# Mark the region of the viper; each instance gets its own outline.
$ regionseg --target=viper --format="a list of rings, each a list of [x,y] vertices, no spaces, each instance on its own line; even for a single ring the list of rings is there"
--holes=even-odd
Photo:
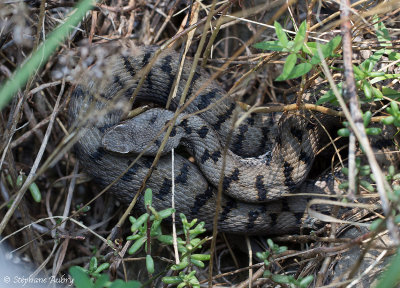
[[[156,47],[139,47],[126,44],[125,49],[106,57],[79,76],[78,82],[73,91],[69,106],[69,126],[79,128],[79,137],[73,149],[84,169],[100,186],[105,187],[117,179],[110,189],[118,200],[129,203],[137,192],[152,164],[154,157],[161,145],[167,125],[174,125],[161,157],[145,186],[153,190],[155,209],[171,208],[171,192],[174,183],[175,207],[179,213],[184,213],[189,219],[197,218],[206,222],[206,228],[211,229],[216,208],[216,191],[223,171],[222,186],[223,192],[218,223],[219,231],[252,234],[282,234],[298,230],[304,217],[307,203],[312,197],[303,194],[334,194],[338,185],[331,176],[322,176],[316,180],[306,180],[320,144],[320,139],[324,131],[318,118],[311,113],[292,113],[250,114],[233,129],[235,123],[245,112],[210,76],[205,70],[198,68],[194,73],[186,98],[185,109],[176,118],[174,112],[183,106],[179,104],[193,63],[185,61],[174,99],[170,97],[179,69],[179,55],[172,50],[166,50],[155,58]],[[124,119],[131,107],[132,97],[138,87],[133,103],[149,102],[159,106],[131,119]],[[195,159],[194,163],[184,156],[175,152],[173,167],[171,149],[182,145]],[[147,74],[143,72],[150,62],[152,66]],[[131,165],[138,154],[143,152],[143,156]],[[302,196],[286,196],[300,192]],[[228,143],[229,148],[224,154],[224,148]]]

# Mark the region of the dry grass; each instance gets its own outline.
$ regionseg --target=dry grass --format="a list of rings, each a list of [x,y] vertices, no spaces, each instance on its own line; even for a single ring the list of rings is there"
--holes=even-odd
[[[163,45],[167,43],[176,48],[189,39],[191,43],[187,53],[188,57],[200,56],[199,61],[216,76],[227,91],[234,87],[233,95],[249,104],[288,101],[292,95],[322,81],[318,74],[322,70],[317,67],[307,78],[280,82],[272,82],[281,71],[285,54],[261,53],[249,46],[259,41],[275,39],[273,20],[277,20],[292,33],[303,20],[307,20],[310,30],[309,41],[330,39],[340,33],[339,6],[335,1],[323,1],[322,10],[318,11],[319,1],[292,1],[289,7],[286,1],[219,1],[214,9],[220,11],[211,19],[213,29],[204,29],[212,5],[208,1],[193,8],[180,1],[109,0],[97,5],[47,62],[27,83],[0,114],[1,157],[0,162],[0,220],[6,214],[9,202],[17,197],[18,189],[10,185],[8,178],[14,183],[20,173],[33,174],[42,195],[41,203],[34,203],[28,189],[1,234],[14,251],[11,257],[25,259],[36,267],[45,263],[36,272],[46,275],[63,275],[71,265],[86,265],[92,255],[103,256],[102,261],[112,262],[111,275],[124,279],[147,280],[142,258],[120,261],[104,243],[125,210],[111,195],[105,194],[91,203],[89,211],[76,213],[79,207],[89,202],[101,190],[79,168],[70,146],[63,144],[70,134],[66,109],[76,75],[91,63],[91,55],[97,53],[97,57],[105,51],[88,48],[91,43],[98,44],[127,37],[145,45]],[[6,1],[0,7],[0,83],[11,77],[13,72],[48,33],[67,17],[73,3],[69,1]],[[301,277],[315,275],[314,286],[320,287],[325,284],[341,254],[350,248],[359,246],[368,247],[374,234],[367,231],[337,239],[343,227],[335,223],[327,225],[312,236],[284,236],[274,239],[289,246],[290,250],[277,258],[273,273],[290,274]],[[359,1],[362,5],[355,6],[351,15],[353,34],[354,63],[359,63],[370,53],[380,48],[372,24],[372,15],[377,14],[389,30],[393,49],[399,48],[400,8],[393,0],[377,7],[375,1]],[[230,246],[233,240],[230,235],[219,235],[214,252],[214,281],[225,288],[237,283],[239,287],[249,287],[249,280],[255,288],[272,281],[260,278],[264,268],[261,263],[250,266],[247,255]],[[160,263],[167,263],[166,259],[174,259],[172,250],[161,247],[153,250]],[[119,250],[124,246],[129,225],[123,225],[114,236]],[[197,273],[205,286],[209,277],[207,268]],[[396,64],[382,58],[381,65],[396,69]],[[398,90],[398,80],[393,79],[384,84]],[[69,220],[58,226],[60,220],[73,215],[76,221]],[[190,24],[186,25],[188,10],[192,11]],[[203,53],[195,55],[199,45],[204,45]],[[341,79],[342,74],[333,74],[335,80]],[[341,60],[337,60],[335,65],[340,68]],[[203,249],[207,251],[211,247],[207,245]],[[352,265],[343,271],[351,271]],[[211,55],[208,60],[203,55]],[[162,264],[156,268],[164,269]]]

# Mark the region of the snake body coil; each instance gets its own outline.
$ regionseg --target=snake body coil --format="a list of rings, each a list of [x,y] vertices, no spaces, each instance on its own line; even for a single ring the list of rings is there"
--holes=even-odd
[[[334,193],[334,181],[305,181],[318,147],[321,130],[310,118],[303,115],[269,115],[251,114],[233,131],[231,145],[228,151],[223,182],[223,194],[218,224],[219,230],[234,233],[261,234],[280,234],[297,230],[304,215],[306,205],[311,197],[281,197],[286,193],[301,192]],[[143,69],[154,56],[155,47],[133,47],[126,52],[103,59],[107,70],[103,79],[96,78],[90,70],[86,72],[75,89],[70,103],[69,114],[71,125],[81,126],[80,137],[75,146],[75,151],[86,172],[104,188],[122,174],[124,175],[111,187],[111,191],[122,201],[131,202],[153,161],[153,155],[160,145],[162,138],[157,138],[149,151],[124,173],[135,158],[135,153],[139,153],[157,134],[164,124],[174,116],[172,112],[159,109],[153,109],[128,121],[119,124],[126,110],[130,108],[127,104],[141,77]],[[219,181],[223,160],[223,149],[235,117],[242,114],[241,108],[215,83],[205,71],[198,69],[194,75],[187,97],[190,103],[176,122],[166,149],[146,185],[153,190],[155,209],[171,207],[172,170],[169,149],[183,142],[196,157],[197,166],[178,154],[175,155],[174,169],[175,185],[175,208],[189,218],[198,218],[206,222],[206,228],[211,228],[216,202],[216,187]],[[173,50],[161,53],[148,73],[134,101],[152,102],[165,107],[179,67],[178,56]],[[177,91],[177,97],[172,100],[169,107],[172,111],[176,109],[188,78],[191,64],[186,60]],[[88,117],[89,111],[95,111],[97,115],[92,117]],[[188,115],[201,110],[197,117]],[[250,157],[262,153],[263,157]]]

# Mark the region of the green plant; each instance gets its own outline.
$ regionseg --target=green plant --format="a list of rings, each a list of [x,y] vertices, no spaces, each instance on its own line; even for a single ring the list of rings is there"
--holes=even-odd
[[[388,60],[399,61],[400,59],[400,53],[394,51],[388,48],[383,48],[374,52],[374,54],[364,61],[359,65],[353,65],[354,74],[357,88],[361,91],[363,91],[363,96],[362,100],[366,102],[373,101],[380,101],[384,96],[392,99],[396,99],[400,97],[400,93],[392,88],[384,86],[376,87],[373,85],[384,80],[391,79],[400,78],[400,74],[391,74],[380,71],[374,71],[375,66],[381,59],[384,54],[390,59]],[[387,29],[377,16],[375,16],[374,20],[376,24],[374,26],[376,30],[378,41],[382,47],[387,47],[391,45],[389,33]],[[336,98],[332,90],[330,90],[318,100],[316,104],[318,105],[329,102],[333,104],[337,104]],[[338,91],[342,92],[343,81],[337,84]]]
[[[257,252],[257,257],[264,262],[265,268],[263,275],[264,278],[269,278],[276,283],[288,285],[286,286],[291,287],[298,287],[303,288],[307,287],[311,283],[313,279],[312,274],[304,278],[295,279],[292,275],[274,274],[271,271],[271,264],[272,258],[288,250],[286,246],[280,246],[276,244],[270,239],[267,240],[269,250],[262,252]]]
[[[321,62],[320,58],[317,51],[317,42],[305,42],[306,34],[306,22],[304,21],[300,26],[294,39],[295,40],[289,40],[281,25],[277,22],[274,23],[275,28],[278,39],[277,41],[268,41],[256,43],[253,47],[263,50],[267,50],[285,52],[289,53],[284,65],[282,73],[274,80],[278,81],[282,81],[296,78],[304,75],[310,71],[313,67]],[[334,51],[341,42],[341,36],[336,36],[326,44],[320,44],[320,47],[325,58],[335,56]],[[309,54],[309,58],[304,56]],[[296,63],[300,60],[299,64]]]
[[[180,255],[179,260],[179,264],[171,265],[171,270],[180,271],[179,276],[163,277],[162,281],[167,284],[176,284],[180,287],[199,287],[199,282],[195,275],[195,271],[191,271],[193,265],[202,268],[206,265],[202,262],[210,260],[210,255],[204,254],[197,254],[193,253],[207,240],[196,237],[205,231],[204,226],[204,222],[197,224],[197,218],[189,222],[184,214],[180,214],[183,229],[184,241],[181,237],[177,237],[177,244]],[[135,241],[130,248],[128,254],[135,254],[141,247],[145,246],[146,254],[146,267],[150,277],[154,272],[154,261],[151,255],[151,244],[154,239],[166,245],[173,245],[173,236],[169,235],[163,234],[161,228],[161,224],[164,219],[170,217],[175,210],[170,208],[158,212],[152,205],[152,189],[146,189],[144,197],[144,201],[147,212],[138,218],[130,217],[132,235],[127,237],[127,240]]]
[[[131,281],[125,282],[119,279],[114,281],[110,281],[108,275],[104,274],[99,274],[96,272],[94,278],[89,278],[90,271],[78,266],[73,266],[68,270],[73,279],[75,287],[80,288],[101,288],[105,287],[110,288],[137,288],[141,287],[141,283],[137,281]],[[95,271],[101,271],[102,263]],[[92,264],[92,259],[91,262]]]
[[[42,198],[42,196],[39,188],[35,182],[33,182],[28,188],[34,201],[37,203],[40,203]],[[16,180],[16,186],[18,189],[21,188],[26,179],[26,177],[24,173],[22,172],[21,171]],[[14,188],[14,185],[11,176],[8,174],[6,177],[7,181],[12,188]]]
[[[81,0],[76,6],[75,12],[62,24],[57,27],[28,59],[26,62],[17,69],[13,76],[0,87],[0,111],[8,103],[13,96],[27,81],[41,66],[45,64],[47,60],[72,30],[84,17],[89,9],[90,10],[95,0]]]

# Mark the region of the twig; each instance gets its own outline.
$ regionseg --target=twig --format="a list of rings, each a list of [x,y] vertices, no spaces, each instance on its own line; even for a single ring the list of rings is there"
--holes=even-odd
[[[18,192],[16,197],[13,202],[11,206],[2,220],[0,224],[0,235],[2,234],[7,224],[23,197],[25,193],[28,188],[32,183],[36,174],[36,170],[37,170],[41,160],[52,130],[55,118],[58,113],[59,104],[63,94],[65,85],[65,82],[63,82],[61,89],[56,102],[50,119],[49,124],[44,137],[36,158],[29,174],[26,180]]]
[[[348,109],[344,100],[340,94],[329,72],[329,68],[323,56],[320,46],[317,46],[317,50],[322,60],[321,63],[323,70],[325,74],[328,79],[332,89],[349,123],[350,127],[355,134],[358,140],[363,147],[371,167],[372,172],[376,178],[377,189],[381,199],[383,211],[387,219],[387,226],[391,232],[395,242],[399,244],[399,236],[392,218],[390,215],[390,207],[388,199],[386,194],[385,187],[389,193],[392,193],[392,189],[385,179],[381,171],[374,155],[374,153],[367,138],[364,127],[363,125],[360,131],[354,122],[352,117]]]

